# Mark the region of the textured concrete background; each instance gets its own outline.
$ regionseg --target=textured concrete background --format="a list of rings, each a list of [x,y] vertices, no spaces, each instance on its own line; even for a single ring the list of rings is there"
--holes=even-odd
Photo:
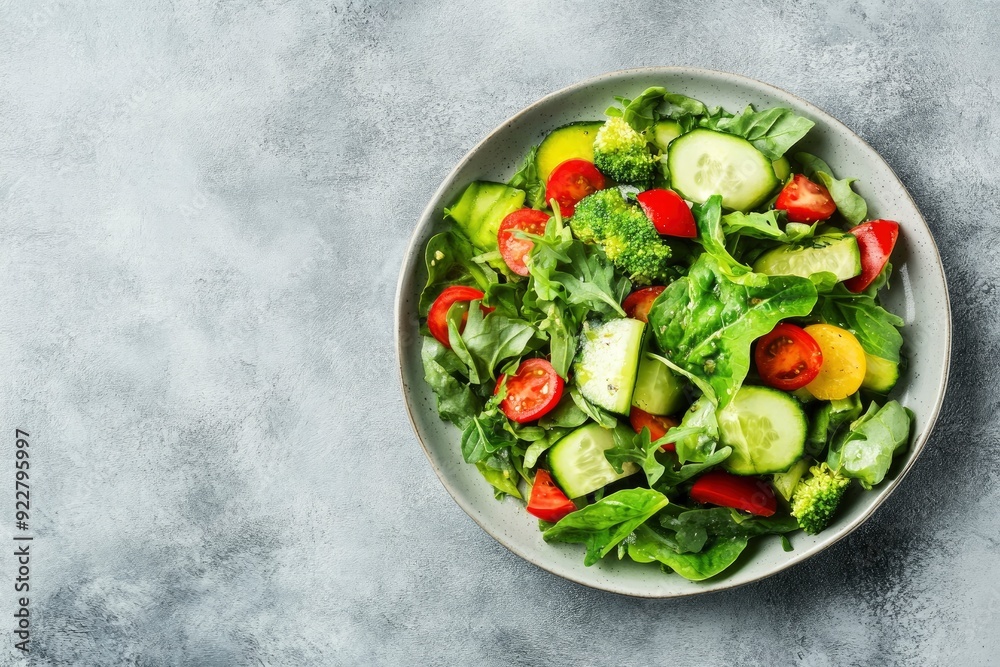
[[[12,488],[13,428],[32,433],[32,663],[41,665],[184,664],[394,665],[725,664],[987,664],[1000,648],[1000,527],[998,371],[1000,223],[996,3],[956,2],[633,2],[623,9],[572,2],[213,2],[0,1],[0,262],[5,276],[0,294],[0,489]],[[653,64],[695,65],[747,74],[804,96],[843,120],[884,155],[913,193],[939,240],[951,285],[956,331],[951,391],[934,437],[907,482],[864,528],[806,565],[736,591],[682,601],[638,601],[584,589],[541,571],[506,552],[460,511],[432,473],[407,423],[396,379],[391,306],[401,255],[417,215],[451,166],[496,124],[543,94],[604,70]],[[1,664],[12,664],[13,562],[0,556]],[[0,540],[10,545],[13,498],[4,498]]]

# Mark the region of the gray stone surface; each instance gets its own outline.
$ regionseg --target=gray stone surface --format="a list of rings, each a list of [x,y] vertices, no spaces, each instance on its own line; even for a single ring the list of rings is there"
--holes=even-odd
[[[14,427],[32,434],[32,665],[207,665],[988,664],[1000,647],[1000,527],[998,377],[1000,344],[998,135],[997,4],[988,2],[655,2],[611,3],[531,2],[112,2],[0,0],[0,266],[0,422],[4,430],[0,488],[11,490]],[[638,601],[586,589],[548,574],[506,552],[462,513],[439,484],[409,428],[397,383],[391,306],[400,260],[414,221],[437,185],[463,153],[506,117],[547,92],[602,71],[652,64],[696,65],[747,74],[804,96],[843,120],[883,154],[913,193],[939,240],[951,286],[956,332],[951,389],[935,435],[906,483],[864,528],[807,564],[740,590],[680,601]],[[12,648],[14,558],[0,557],[1,664],[27,662]],[[0,539],[10,545],[13,498],[5,498]]]

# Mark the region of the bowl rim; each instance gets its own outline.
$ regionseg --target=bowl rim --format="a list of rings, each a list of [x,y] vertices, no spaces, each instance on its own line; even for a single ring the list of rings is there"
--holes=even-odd
[[[947,279],[939,249],[930,227],[906,186],[877,150],[842,122],[816,105],[781,88],[744,75],[715,69],[680,66],[649,66],[609,71],[583,79],[541,97],[506,119],[473,146],[443,179],[419,217],[406,246],[397,284],[394,311],[398,379],[410,425],[436,475],[450,496],[479,527],[505,548],[531,564],[562,579],[593,589],[639,599],[668,599],[683,598],[730,590],[766,579],[790,568],[829,548],[857,530],[892,494],[915,464],[936,426],[948,387],[952,352],[953,323]],[[604,80],[659,73],[690,76],[729,79],[761,88],[779,97],[784,96],[795,100],[810,112],[854,138],[882,163],[901,188],[928,232],[937,270],[943,287],[946,328],[942,377],[925,429],[916,435],[911,447],[912,455],[893,480],[893,487],[874,499],[861,515],[827,540],[795,553],[786,561],[765,573],[743,581],[720,580],[713,582],[710,588],[666,594],[654,593],[647,595],[617,590],[611,587],[600,586],[568,573],[559,572],[524,553],[517,547],[507,542],[477,517],[473,508],[459,498],[435,461],[416,424],[403,370],[404,323],[402,316],[405,298],[404,286],[417,258],[422,259],[418,241],[424,226],[433,215],[439,201],[457,173],[496,135],[512,123],[532,113],[539,106],[550,100],[590,87]]]

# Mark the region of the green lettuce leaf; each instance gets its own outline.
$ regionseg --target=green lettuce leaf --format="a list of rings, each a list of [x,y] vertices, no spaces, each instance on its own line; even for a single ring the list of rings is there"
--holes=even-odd
[[[808,153],[800,152],[795,155],[796,160],[801,164],[806,176],[823,184],[829,191],[841,215],[853,225],[859,225],[867,215],[867,205],[865,200],[852,189],[851,184],[857,180],[853,178],[843,179],[836,179],[830,167],[821,159]]]

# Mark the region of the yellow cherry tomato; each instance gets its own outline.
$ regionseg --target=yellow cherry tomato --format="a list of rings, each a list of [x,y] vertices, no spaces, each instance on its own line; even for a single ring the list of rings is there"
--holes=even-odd
[[[829,324],[816,324],[805,327],[805,331],[816,341],[822,352],[823,362],[817,377],[804,387],[815,398],[823,400],[836,400],[845,398],[857,392],[864,379],[866,371],[866,359],[864,350],[854,335],[845,329]]]

